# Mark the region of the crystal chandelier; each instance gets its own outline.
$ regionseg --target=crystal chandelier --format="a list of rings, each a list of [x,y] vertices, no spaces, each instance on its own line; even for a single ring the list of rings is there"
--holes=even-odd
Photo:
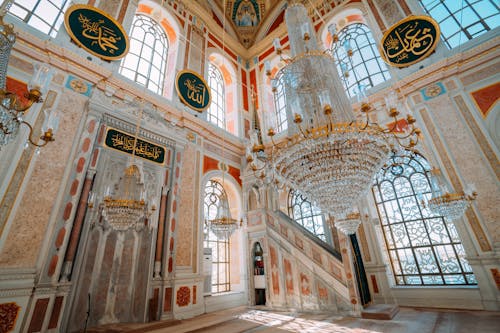
[[[477,193],[470,185],[468,191],[453,192],[449,192],[439,169],[435,168],[431,170],[431,182],[432,196],[426,204],[433,213],[442,216],[451,221],[457,220],[462,217],[467,209],[475,199],[477,197]]]
[[[124,231],[132,228],[141,229],[145,226],[141,219],[147,215],[147,205],[144,198],[144,186],[141,182],[141,176],[137,166],[134,164],[126,168],[123,175],[118,182],[116,194],[113,195],[108,188],[103,201],[103,216],[113,230]]]
[[[141,182],[141,174],[139,169],[134,162],[138,136],[144,107],[142,99],[141,105],[136,127],[132,149],[132,158],[129,166],[125,168],[123,176],[120,179],[116,187],[116,193],[113,194],[108,186],[104,197],[102,210],[103,216],[107,221],[111,228],[118,231],[125,231],[129,229],[142,230],[145,225],[142,219],[148,216],[148,205],[145,200],[146,195],[143,182]],[[155,205],[152,205],[151,210],[156,210]]]
[[[30,143],[38,147],[44,146],[49,142],[54,141],[53,132],[56,128],[58,124],[58,118],[55,112],[49,115],[42,128],[43,133],[40,138],[42,143],[33,138],[33,127],[27,122],[23,120],[23,116],[28,109],[35,103],[43,102],[41,89],[49,82],[52,76],[52,70],[44,64],[34,63],[34,74],[28,85],[29,91],[25,94],[26,102],[21,101],[15,93],[6,91],[6,81],[8,64],[11,51],[16,39],[16,35],[11,24],[4,23],[4,18],[12,1],[4,1],[0,8],[0,110],[0,146],[6,145],[15,139],[18,133],[21,124],[25,124],[29,129],[29,134],[28,139]]]
[[[363,100],[360,111],[364,121],[356,120],[350,103],[339,77],[333,57],[319,49],[312,24],[308,17],[306,8],[299,2],[288,5],[285,16],[290,44],[291,59],[282,59],[287,63],[276,75],[274,79],[282,81],[286,100],[286,111],[288,123],[287,136],[274,140],[276,126],[275,117],[267,115],[267,134],[272,144],[265,147],[258,132],[251,133],[246,155],[251,167],[259,178],[266,183],[278,186],[285,186],[298,191],[322,210],[340,219],[345,219],[354,203],[368,191],[373,176],[380,168],[396,145],[411,149],[417,144],[420,131],[414,127],[415,118],[407,116],[408,130],[401,135],[396,135],[395,131],[399,113],[393,105],[388,105],[389,115],[394,121],[394,126],[388,129],[370,121],[369,113],[374,109]],[[278,55],[282,53],[279,39],[273,43]]]
[[[238,229],[239,225],[238,221],[232,218],[230,213],[228,201],[225,191],[220,194],[219,201],[216,214],[214,218],[207,220],[208,226],[218,239],[225,240],[229,239],[232,234]]]
[[[350,235],[355,234],[358,228],[361,223],[361,218],[360,213],[348,213],[345,218],[338,220],[335,221],[334,224],[337,229],[346,235]]]

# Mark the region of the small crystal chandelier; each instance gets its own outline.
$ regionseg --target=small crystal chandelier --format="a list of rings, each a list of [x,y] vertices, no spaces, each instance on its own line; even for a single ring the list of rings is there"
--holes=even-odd
[[[314,204],[326,212],[342,220],[352,211],[352,207],[369,189],[373,175],[379,170],[395,146],[401,146],[411,150],[417,143],[420,130],[414,127],[415,120],[411,115],[406,118],[408,126],[407,132],[396,134],[399,112],[394,105],[388,105],[389,115],[394,121],[392,128],[384,128],[370,120],[369,114],[374,109],[363,99],[360,111],[364,121],[356,120],[349,100],[343,87],[332,56],[320,50],[315,36],[314,29],[303,4],[297,2],[289,5],[285,14],[291,53],[291,59],[282,59],[286,64],[276,75],[274,79],[283,82],[286,101],[286,111],[288,123],[287,136],[275,140],[276,118],[271,115],[264,117],[267,121],[267,134],[272,144],[266,147],[260,139],[260,133],[256,132],[251,133],[246,156],[251,168],[263,182],[279,187],[284,186],[298,191]],[[275,39],[274,46],[277,53],[282,54],[280,41]]]
[[[442,216],[451,221],[457,220],[462,217],[467,209],[476,198],[477,196],[477,192],[470,185],[467,191],[453,192],[449,192],[439,169],[434,168],[430,171],[431,175],[431,183],[432,195],[426,204],[433,213]]]
[[[145,200],[146,194],[143,181],[141,183],[141,174],[138,166],[134,163],[135,157],[135,152],[137,148],[137,142],[143,110],[143,101],[141,101],[141,108],[139,113],[133,145],[132,159],[128,167],[125,168],[124,173],[115,188],[117,193],[113,193],[108,186],[104,197],[102,211],[103,216],[111,227],[113,229],[119,231],[125,231],[133,228],[138,231],[143,229],[145,225],[142,220],[148,216],[148,205]],[[153,204],[151,210],[157,209]]]
[[[210,229],[215,235],[218,239],[222,240],[226,240],[230,238],[233,233],[237,230],[240,224],[237,220],[232,218],[229,207],[228,199],[225,190],[219,196],[219,202],[217,207],[217,211],[215,217],[206,221]]]
[[[334,224],[337,229],[346,235],[350,235],[355,234],[358,228],[361,223],[361,218],[360,213],[348,213],[344,219],[340,219],[335,221]]]
[[[35,103],[43,102],[41,89],[49,82],[52,76],[52,71],[48,66],[38,63],[33,64],[34,70],[34,74],[28,85],[29,90],[25,95],[27,102],[21,102],[16,93],[6,91],[6,87],[7,69],[11,51],[16,39],[16,35],[11,24],[4,23],[4,18],[12,1],[4,1],[0,7],[0,109],[0,146],[6,145],[15,139],[18,133],[21,124],[28,126],[29,130],[28,141],[39,148],[54,140],[53,133],[58,124],[58,117],[54,111],[50,114],[44,124],[42,130],[41,142],[33,138],[33,127],[27,122],[22,119],[24,114]]]
[[[143,217],[147,216],[147,205],[144,198],[145,197],[144,186],[141,182],[141,176],[138,167],[133,164],[124,169],[124,174],[120,179],[117,185],[117,189],[116,194],[112,195],[110,190],[108,189],[104,199],[103,215],[113,230],[124,231],[131,228],[140,229],[145,226],[142,222]]]

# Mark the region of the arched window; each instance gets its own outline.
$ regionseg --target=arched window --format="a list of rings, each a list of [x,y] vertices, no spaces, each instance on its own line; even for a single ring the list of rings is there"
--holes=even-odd
[[[471,267],[465,258],[465,251],[453,222],[448,222],[441,216],[437,216],[422,204],[422,198],[430,199],[431,193],[430,181],[428,177],[429,164],[421,155],[408,153],[399,156],[394,155],[384,168],[376,175],[375,184],[372,189],[381,222],[382,229],[396,284],[401,285],[471,285],[477,283]]]
[[[438,22],[440,27],[442,38],[450,50],[464,42],[480,35],[499,26],[500,24],[500,9],[496,0],[464,0],[460,1],[454,0],[443,0],[439,1],[433,0],[419,0],[420,3],[424,10]]]
[[[273,92],[274,96],[274,104],[276,115],[277,121],[276,126],[277,133],[287,130],[288,126],[287,122],[286,107],[286,97],[284,91],[284,86],[283,79],[281,76],[273,80],[272,85]]]
[[[230,244],[228,239],[219,239],[210,229],[207,223],[205,223],[205,247],[212,249],[212,292],[217,293],[230,291]],[[204,191],[204,214],[205,222],[215,218],[217,214],[218,208],[222,200],[227,200],[227,195],[222,185],[218,182],[214,180],[209,180],[206,185]]]
[[[223,77],[220,70],[214,65],[210,62],[207,63],[209,64],[208,71],[208,84],[211,90],[211,103],[209,107],[207,115],[208,119],[207,120],[215,124],[219,127],[225,129],[225,87]]]
[[[64,20],[64,13],[71,1],[67,0],[16,0],[12,5],[9,12],[31,26],[52,37],[56,36],[59,29]]]
[[[150,90],[158,94],[162,95],[167,62],[168,48],[169,46],[167,37],[162,27],[151,18],[144,15],[139,14],[135,15],[130,34],[130,46],[129,51],[125,58],[123,59],[119,70],[122,75],[140,84],[145,86]]]
[[[390,75],[386,66],[381,57],[370,30],[364,23],[352,23],[341,29],[338,34],[338,42],[332,42],[331,47],[331,51],[337,63],[339,73],[341,73],[344,86],[349,96],[353,97],[361,87],[367,88],[372,87],[389,79]],[[352,57],[349,56],[347,51],[350,47],[353,52]],[[343,75],[347,71],[349,75]]]
[[[295,191],[290,191],[288,201],[288,209],[289,215],[296,222],[300,224],[312,233],[325,242],[327,241],[326,239],[324,223],[324,218],[322,213],[320,209],[314,206],[305,198],[299,193]]]

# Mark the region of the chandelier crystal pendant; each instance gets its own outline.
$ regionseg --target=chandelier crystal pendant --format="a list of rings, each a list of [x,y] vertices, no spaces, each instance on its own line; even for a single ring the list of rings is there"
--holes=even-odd
[[[409,129],[401,135],[395,135],[395,131],[399,113],[395,107],[388,105],[389,115],[394,119],[393,128],[384,128],[370,120],[369,113],[374,109],[367,103],[362,101],[360,113],[365,120],[361,121],[356,120],[352,107],[339,77],[333,57],[319,49],[313,26],[307,14],[307,10],[300,2],[288,6],[285,17],[290,45],[291,59],[282,59],[286,64],[274,77],[275,81],[280,80],[283,84],[286,102],[286,111],[288,123],[287,135],[275,140],[276,119],[273,115],[263,116],[267,121],[267,134],[271,142],[266,148],[261,141],[259,133],[252,132],[247,149],[247,160],[257,176],[265,183],[287,187],[298,191],[314,204],[324,211],[340,219],[346,218],[347,214],[352,212],[352,207],[369,189],[372,178],[387,159],[394,146],[399,145],[411,149],[417,144],[420,131],[414,127],[415,119],[409,115],[406,120]],[[276,39],[274,46],[277,53],[282,54],[280,42]]]
[[[473,187],[469,185],[467,191],[453,192],[448,191],[442,175],[439,169],[434,168],[430,171],[431,175],[431,183],[432,195],[426,204],[424,200],[424,205],[428,206],[431,211],[436,214],[442,216],[451,221],[457,220],[462,217],[467,209],[476,198],[477,197],[477,193]]]
[[[11,24],[4,23],[4,18],[12,1],[4,1],[0,7],[0,113],[0,146],[6,145],[16,138],[21,124],[28,126],[29,130],[28,141],[39,148],[54,140],[54,132],[58,125],[58,115],[54,112],[46,115],[46,120],[42,129],[41,142],[33,137],[33,127],[27,122],[23,120],[23,116],[31,107],[35,103],[43,102],[41,89],[52,79],[53,70],[44,64],[36,63],[33,64],[34,72],[33,76],[28,84],[29,91],[25,94],[26,102],[20,100],[17,94],[6,90],[7,69],[11,51],[16,40],[16,35]]]

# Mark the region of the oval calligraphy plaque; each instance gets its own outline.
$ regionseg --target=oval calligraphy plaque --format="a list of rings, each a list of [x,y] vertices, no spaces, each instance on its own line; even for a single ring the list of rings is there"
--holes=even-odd
[[[90,53],[105,60],[116,60],[122,58],[127,54],[129,46],[129,41],[126,33],[120,23],[106,13],[97,8],[86,5],[77,4],[69,7],[65,14],[65,26],[68,33],[76,43]]]
[[[176,79],[176,90],[182,102],[198,112],[202,112],[210,106],[211,98],[210,90],[204,79],[198,73],[188,70],[183,70],[178,73]]]
[[[440,37],[440,29],[438,23],[433,19],[427,16],[409,16],[394,25],[386,31],[381,41],[380,47],[383,60],[389,65],[397,67],[406,67],[422,60],[430,55],[436,47]]]

